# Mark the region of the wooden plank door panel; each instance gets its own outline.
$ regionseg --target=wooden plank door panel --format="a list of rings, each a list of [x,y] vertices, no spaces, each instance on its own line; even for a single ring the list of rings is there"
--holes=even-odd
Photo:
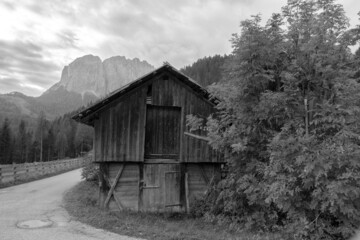
[[[180,206],[180,171],[173,171],[169,172],[165,172],[165,207],[169,207]]]
[[[180,107],[159,106],[151,105],[147,105],[146,125],[145,134],[145,158],[173,158],[178,159],[180,147],[180,133],[181,111]]]
[[[161,169],[157,165],[153,164],[145,164],[143,168],[143,176],[142,197],[142,204],[143,210],[150,211],[154,211],[158,210],[162,208],[162,201],[161,197],[160,180],[159,173]]]
[[[176,208],[173,207],[180,207],[180,164],[144,164],[143,171],[143,176],[142,197],[141,202],[142,210],[147,211],[170,211]]]

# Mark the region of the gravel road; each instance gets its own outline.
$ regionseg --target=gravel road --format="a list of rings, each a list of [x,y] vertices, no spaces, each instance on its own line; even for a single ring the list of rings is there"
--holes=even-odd
[[[3,240],[67,240],[103,239],[110,240],[137,240],[134,238],[123,236],[98,229],[92,227],[73,220],[62,206],[62,200],[64,193],[80,181],[80,170],[75,170],[60,175],[8,188],[0,189],[0,239]]]

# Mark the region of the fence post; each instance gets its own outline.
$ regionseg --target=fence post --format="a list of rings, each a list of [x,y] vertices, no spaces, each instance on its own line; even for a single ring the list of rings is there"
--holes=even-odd
[[[13,165],[13,183],[17,182],[16,181],[17,169],[16,165],[17,164]]]
[[[75,169],[82,167],[86,160],[82,158],[75,158],[73,159],[59,160],[48,162],[37,162],[17,164],[15,163],[11,165],[7,166],[6,174],[8,171],[8,177],[10,182],[14,183],[19,180],[23,179],[27,179],[31,177],[38,177],[53,173],[58,173],[62,171],[67,171]],[[6,179],[4,173],[4,166],[0,166],[0,183],[3,183]],[[12,178],[11,180],[11,169],[12,171]]]

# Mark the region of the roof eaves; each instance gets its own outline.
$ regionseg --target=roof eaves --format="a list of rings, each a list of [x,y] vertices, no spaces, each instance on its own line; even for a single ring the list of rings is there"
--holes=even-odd
[[[200,85],[191,78],[186,75],[175,68],[171,65],[165,61],[164,65],[140,77],[133,81],[114,91],[110,93],[105,97],[99,100],[87,108],[72,116],[72,119],[86,124],[91,125],[88,117],[101,109],[110,102],[111,102],[115,99],[128,91],[129,91],[136,87],[144,81],[151,76],[156,75],[160,69],[169,69],[179,75],[186,79],[192,86],[194,90],[201,91],[204,97],[208,99],[211,102],[216,105],[220,101],[216,98],[210,97],[210,93]]]

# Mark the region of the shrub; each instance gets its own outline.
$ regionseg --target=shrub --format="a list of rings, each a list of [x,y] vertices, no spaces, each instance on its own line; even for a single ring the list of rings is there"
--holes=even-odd
[[[92,154],[90,151],[90,153],[85,156],[84,155],[85,161],[82,170],[81,177],[82,175],[82,179],[84,179],[87,181],[98,181],[98,177],[99,167],[96,163],[92,162]]]

